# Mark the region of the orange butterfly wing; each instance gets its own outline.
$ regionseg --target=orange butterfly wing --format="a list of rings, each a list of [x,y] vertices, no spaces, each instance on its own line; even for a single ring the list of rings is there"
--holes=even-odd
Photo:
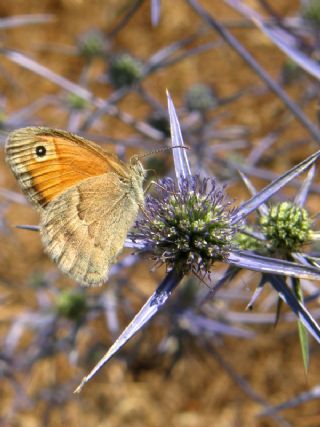
[[[128,168],[113,154],[105,151],[96,144],[71,133],[65,131],[41,127],[26,127],[13,132],[9,135],[5,148],[6,159],[25,194],[37,209],[42,211],[50,201],[69,188],[90,177],[101,175],[108,172],[113,172],[125,179],[129,179]]]

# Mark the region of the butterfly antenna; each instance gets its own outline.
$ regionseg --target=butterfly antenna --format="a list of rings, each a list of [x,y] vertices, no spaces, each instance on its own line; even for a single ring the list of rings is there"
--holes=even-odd
[[[163,152],[169,150],[175,149],[177,148],[190,149],[190,147],[183,145],[176,145],[176,146],[160,148],[144,154],[138,154],[133,157],[135,157],[139,160],[145,157],[155,154]]]

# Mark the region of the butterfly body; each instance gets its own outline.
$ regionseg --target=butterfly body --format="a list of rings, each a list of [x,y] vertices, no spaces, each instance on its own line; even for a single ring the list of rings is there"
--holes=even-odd
[[[39,127],[28,127],[13,132],[9,135],[6,145],[6,159],[26,196],[40,213],[40,231],[45,250],[58,265],[61,270],[85,285],[99,285],[106,280],[110,267],[123,246],[127,234],[144,202],[143,183],[145,172],[137,157],[133,156],[128,165],[120,161],[117,156],[104,150],[92,142],[68,132]]]

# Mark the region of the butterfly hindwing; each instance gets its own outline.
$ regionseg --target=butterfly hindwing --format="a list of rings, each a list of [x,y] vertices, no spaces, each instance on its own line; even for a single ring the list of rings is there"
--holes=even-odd
[[[116,174],[110,173],[97,177],[90,178],[71,188],[49,203],[46,210],[41,216],[41,235],[47,253],[58,265],[61,270],[83,284],[92,285],[99,285],[106,279],[111,265],[122,248],[129,229],[133,223],[139,208],[137,201],[129,190],[128,184],[121,182]]]

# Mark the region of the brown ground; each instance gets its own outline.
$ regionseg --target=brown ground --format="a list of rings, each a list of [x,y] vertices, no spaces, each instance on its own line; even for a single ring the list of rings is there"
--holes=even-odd
[[[262,409],[261,404],[249,396],[231,378],[218,362],[211,349],[205,350],[200,340],[183,339],[184,348],[181,356],[167,376],[164,369],[170,364],[169,356],[159,356],[154,348],[161,338],[166,335],[166,322],[160,331],[156,326],[146,329],[136,341],[142,349],[136,350],[133,343],[124,351],[127,355],[134,351],[129,367],[118,359],[112,361],[85,389],[81,396],[72,396],[72,387],[92,364],[79,361],[72,366],[63,351],[57,356],[40,359],[30,371],[18,374],[16,381],[33,403],[24,400],[8,379],[0,379],[0,418],[8,419],[11,426],[32,427],[45,426],[158,427],[252,426],[266,427],[280,425],[270,418],[256,416]],[[81,59],[61,54],[54,46],[73,45],[77,35],[91,28],[99,28],[106,32],[111,29],[130,1],[126,0],[44,0],[0,2],[0,18],[29,13],[53,13],[56,19],[52,23],[5,30],[0,33],[3,46],[21,50],[57,73],[77,83],[83,63]],[[310,372],[305,378],[296,331],[294,323],[280,325],[275,329],[270,325],[257,328],[256,337],[250,340],[231,338],[213,340],[216,351],[251,388],[258,395],[272,405],[277,405],[315,386],[318,382],[320,365],[319,348],[312,340]],[[1,236],[0,259],[0,298],[2,303],[0,315],[0,337],[4,338],[14,318],[21,312],[35,309],[38,305],[34,289],[28,285],[38,272],[55,272],[55,268],[45,256],[36,235],[10,228],[10,232]],[[165,88],[169,88],[177,106],[181,105],[181,97],[189,86],[200,80],[216,86],[221,97],[233,94],[237,89],[259,83],[258,79],[229,48],[223,47],[184,61],[159,73],[146,81],[145,86],[161,102],[165,103]],[[200,22],[183,0],[173,2],[162,0],[162,23],[156,28],[151,28],[148,0],[134,17],[126,29],[116,37],[114,48],[130,51],[144,59],[160,48],[191,33]],[[0,69],[0,85],[2,96],[6,100],[5,113],[9,115],[45,95],[62,93],[54,84],[1,58]],[[280,101],[270,93],[258,97],[248,96],[224,109],[229,115],[224,123],[247,125],[251,130],[253,143],[275,126],[284,109]],[[285,57],[255,29],[244,31],[238,29],[234,32],[275,78]],[[282,415],[294,426],[315,427],[320,425],[319,401],[311,401],[294,409],[283,411]],[[105,338],[105,349],[113,340],[106,334],[103,317],[92,322],[75,345],[90,346],[101,333]],[[6,219],[10,225],[36,222],[36,215],[30,207],[11,204],[6,213]],[[50,106],[37,112],[37,119],[48,126],[66,128],[67,112]],[[94,132],[120,138],[132,132],[113,119],[105,119]],[[150,274],[146,262],[136,279],[148,296],[163,275],[161,271]],[[206,0],[201,3],[222,20],[238,17],[222,1]],[[272,165],[274,170],[283,171],[307,153],[297,150],[285,156],[278,156]],[[126,111],[142,119],[146,112],[136,96],[130,96],[119,104]],[[1,152],[0,186],[17,191],[18,187],[3,161]],[[273,1],[280,14],[288,15],[297,9],[297,3],[290,0]],[[282,140],[288,142],[291,138],[306,137],[305,131],[294,121]],[[102,84],[94,83],[91,88],[100,98],[106,96],[107,91]],[[23,348],[28,345],[30,337],[25,333],[17,349],[23,356]],[[104,65],[99,60],[92,70],[92,78],[103,70]],[[48,403],[46,395],[50,391],[55,397],[55,402]],[[60,281],[60,287],[71,286],[71,280]],[[290,87],[292,96],[296,96],[300,87]],[[315,112],[310,108],[310,117],[314,120]],[[247,289],[249,299],[254,285]],[[95,294],[101,290],[89,290],[88,294]],[[233,189],[233,193],[239,198],[239,190]],[[237,307],[241,311],[245,306],[245,302]],[[124,316],[122,327],[129,320]],[[13,398],[18,408],[12,408]],[[67,391],[61,388],[66,383]]]

